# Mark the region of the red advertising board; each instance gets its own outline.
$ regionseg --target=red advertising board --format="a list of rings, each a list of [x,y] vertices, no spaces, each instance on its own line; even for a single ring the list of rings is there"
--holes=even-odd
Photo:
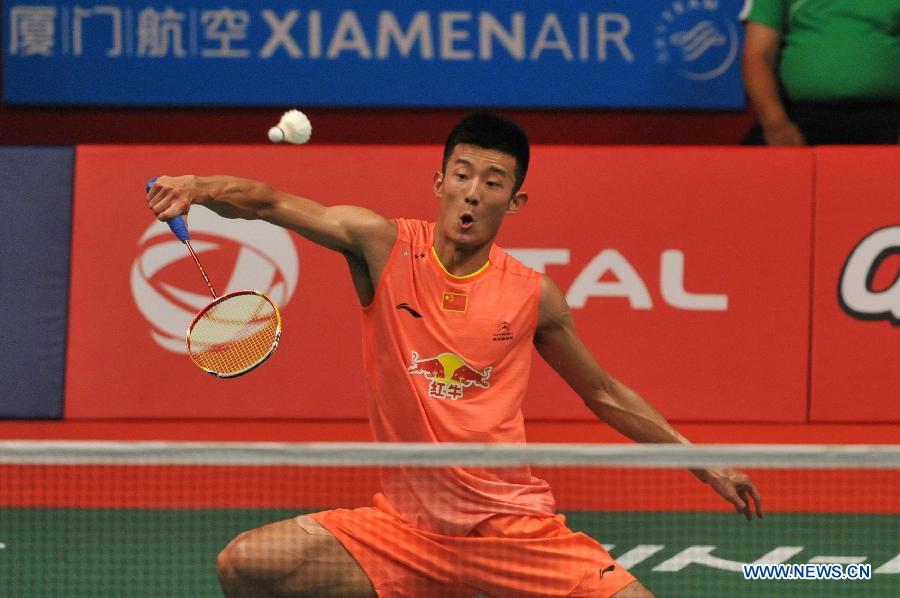
[[[869,147],[839,148],[817,149],[814,292],[812,338],[811,419],[817,421],[900,421],[900,326],[900,166],[900,150],[887,147]]]
[[[525,187],[531,197],[523,213],[507,220],[498,242],[523,260],[544,270],[568,296],[579,332],[604,366],[675,421],[801,421],[806,418],[812,177],[811,151],[731,148],[638,148],[537,146]],[[195,246],[219,291],[250,287],[269,292],[283,309],[284,333],[278,351],[262,368],[236,380],[217,380],[195,369],[179,347],[192,313],[206,300],[204,284],[183,247],[147,210],[142,189],[150,175],[186,173],[243,175],[331,204],[362,204],[388,216],[433,217],[438,204],[431,194],[432,173],[440,167],[440,146],[82,146],[77,150],[66,406],[68,418],[365,418],[358,310],[343,258],[265,223],[221,219],[201,207],[192,210],[189,221]],[[535,365],[525,413],[533,419],[589,419],[594,417],[544,364]]]

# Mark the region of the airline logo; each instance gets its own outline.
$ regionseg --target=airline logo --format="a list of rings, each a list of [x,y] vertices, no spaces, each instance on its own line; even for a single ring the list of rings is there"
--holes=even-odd
[[[460,357],[453,353],[445,352],[434,357],[420,358],[416,351],[411,351],[411,365],[407,368],[410,374],[424,376],[429,382],[429,396],[438,399],[458,400],[464,397],[465,389],[475,387],[486,389],[490,387],[489,380],[493,367],[489,365],[482,370],[478,370],[470,366]]]
[[[231,291],[249,289],[263,292],[282,308],[288,304],[296,289],[299,272],[299,258],[294,244],[288,232],[264,222],[224,219],[205,209],[191,210],[189,225],[192,235],[192,246],[206,269],[214,286],[220,295]],[[138,254],[132,266],[130,277],[131,290],[136,306],[147,321],[149,334],[160,347],[176,353],[186,353],[185,333],[196,313],[212,300],[211,294],[201,292],[204,287],[201,276],[194,265],[191,280],[178,276],[179,287],[164,276],[164,270],[185,260],[193,264],[186,247],[174,237],[166,224],[156,220],[140,238]],[[212,269],[204,257],[212,258],[218,250],[236,247],[236,257],[229,267],[231,273],[227,279],[220,278],[221,268]]]
[[[657,63],[677,66],[679,75],[692,81],[706,81],[716,79],[728,71],[735,62],[739,49],[739,38],[733,15],[726,14],[727,10],[721,9],[719,0],[676,0],[662,12],[656,26],[655,50]]]

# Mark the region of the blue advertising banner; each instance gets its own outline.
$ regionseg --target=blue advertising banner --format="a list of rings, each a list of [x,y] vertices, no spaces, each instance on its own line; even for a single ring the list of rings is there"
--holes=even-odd
[[[0,302],[5,308],[0,323],[0,418],[61,418],[63,413],[63,390],[65,366],[70,257],[74,147],[0,147],[0,206],[4,212],[0,224]]]
[[[154,105],[420,107],[601,108],[682,108],[739,109],[745,104],[738,56],[742,39],[738,17],[743,0],[579,0],[554,3],[538,0],[421,0],[318,0],[272,1],[212,0],[156,2],[145,0],[68,1],[17,0],[3,3],[3,99],[7,104],[64,105]]]

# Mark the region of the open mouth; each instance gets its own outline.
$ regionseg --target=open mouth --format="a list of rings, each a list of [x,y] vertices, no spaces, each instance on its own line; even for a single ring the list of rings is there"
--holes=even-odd
[[[461,228],[466,229],[470,228],[475,221],[474,217],[469,213],[464,213],[459,219],[459,221]]]

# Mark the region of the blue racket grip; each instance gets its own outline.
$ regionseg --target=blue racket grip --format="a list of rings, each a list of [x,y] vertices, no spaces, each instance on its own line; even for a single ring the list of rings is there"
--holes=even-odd
[[[183,219],[182,216],[177,216],[167,222],[168,226],[180,241],[184,242],[190,240],[189,232]]]
[[[185,242],[190,240],[190,236],[186,225],[181,215],[174,218],[170,219],[167,223],[170,229],[180,241]],[[146,186],[146,190],[149,191],[157,177],[151,177]]]

